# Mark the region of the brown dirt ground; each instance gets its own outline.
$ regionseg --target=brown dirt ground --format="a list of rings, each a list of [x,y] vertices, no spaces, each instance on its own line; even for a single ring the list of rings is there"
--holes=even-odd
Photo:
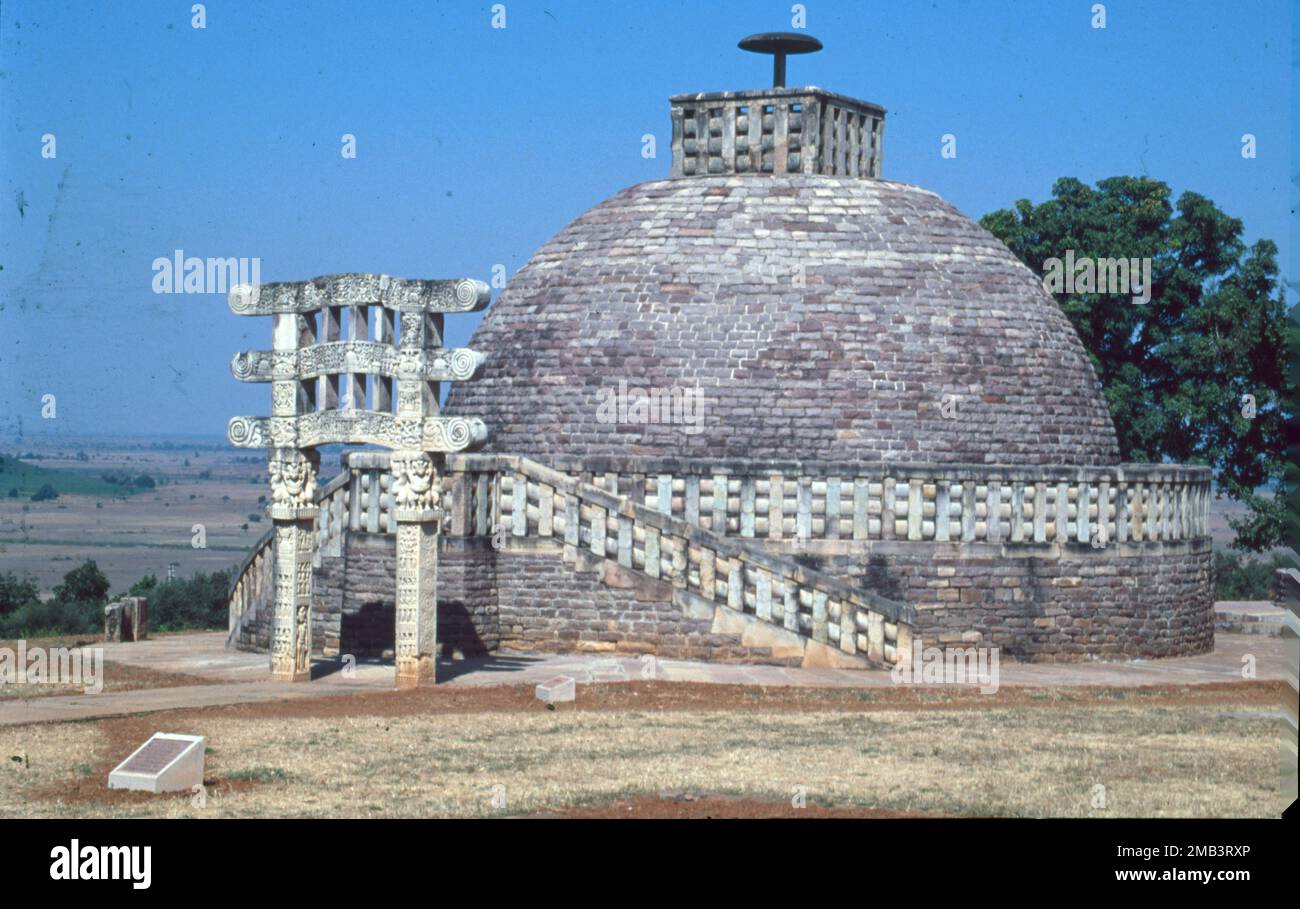
[[[980,695],[978,691],[891,687],[868,689],[772,687],[655,681],[579,686],[575,702],[555,707],[567,711],[791,711],[976,710],[1035,707],[1128,705],[1261,707],[1294,701],[1295,694],[1282,681],[1247,681],[1193,685],[1052,688],[1006,687],[994,695]],[[28,790],[31,799],[116,805],[155,800],[160,796],[139,792],[105,789],[103,781],[120,759],[160,729],[188,727],[188,720],[199,715],[241,718],[288,718],[517,712],[547,710],[527,684],[456,688],[446,687],[374,692],[309,699],[158,712],[93,721],[105,736],[87,775]],[[806,818],[815,817],[872,818],[922,816],[869,808],[809,805],[799,810],[784,802],[709,794],[659,794],[549,812],[538,816],[565,818]],[[259,781],[213,777],[204,780],[209,796],[255,788]],[[190,793],[178,793],[169,797],[188,800]]]
[[[1294,702],[1295,696],[1284,682],[1255,680],[1191,685],[1045,687],[1003,687],[994,695],[983,695],[973,688],[951,689],[885,685],[875,688],[823,688],[654,681],[640,681],[578,686],[575,702],[555,705],[556,710],[633,711],[790,711],[973,710],[1123,703],[1169,706],[1208,704],[1239,706],[1266,706]],[[230,716],[273,718],[420,715],[424,714],[536,711],[548,709],[536,699],[532,685],[498,685],[477,687],[446,686],[397,691],[379,691],[329,697],[206,708]],[[189,711],[175,711],[163,715],[183,719]]]
[[[661,795],[640,797],[540,813],[529,817],[559,819],[811,819],[819,818],[880,819],[938,817],[938,815],[854,806],[827,806],[807,805],[799,809],[784,801],[768,801],[729,795]]]

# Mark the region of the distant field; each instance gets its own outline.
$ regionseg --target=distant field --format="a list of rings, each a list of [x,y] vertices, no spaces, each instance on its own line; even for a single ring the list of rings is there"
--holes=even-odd
[[[69,468],[50,468],[19,460],[12,455],[0,454],[0,496],[26,499],[48,484],[61,495],[84,495],[108,497],[128,495],[138,492],[141,488],[134,485],[111,482],[103,477],[104,470],[88,465],[81,469]]]
[[[111,582],[110,594],[123,592],[147,574],[165,578],[169,564],[174,563],[179,577],[236,567],[268,526],[263,498],[269,493],[264,454],[210,444],[191,447],[154,448],[148,440],[96,445],[92,439],[66,445],[36,445],[30,441],[2,446],[4,466],[0,476],[0,571],[35,579],[44,594],[49,594],[65,573],[88,559],[94,560]],[[102,475],[135,477],[145,473],[158,484],[153,488],[124,487],[103,480]],[[32,503],[29,496],[47,482],[59,492],[59,498]],[[337,454],[322,458],[322,476],[329,479],[340,469]],[[194,547],[196,525],[203,527],[206,547]],[[16,460],[13,451],[39,455],[39,459]],[[10,488],[18,488],[18,497],[7,496]]]

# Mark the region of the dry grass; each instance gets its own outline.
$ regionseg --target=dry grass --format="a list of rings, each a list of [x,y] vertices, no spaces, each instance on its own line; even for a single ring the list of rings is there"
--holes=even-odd
[[[429,715],[268,718],[195,715],[183,731],[209,737],[207,807],[198,809],[187,796],[158,797],[106,790],[107,769],[137,742],[149,719],[0,728],[0,816],[60,816],[367,817],[526,814],[665,791],[728,794],[788,801],[795,787],[806,787],[808,804],[866,806],[897,811],[986,816],[1275,816],[1279,808],[1278,726],[1260,711],[1200,705],[1182,707],[1120,703],[1113,706],[994,709],[985,711],[775,712],[509,712]],[[1092,809],[1093,786],[1106,786],[1107,810]],[[505,807],[492,803],[495,786],[504,787]]]

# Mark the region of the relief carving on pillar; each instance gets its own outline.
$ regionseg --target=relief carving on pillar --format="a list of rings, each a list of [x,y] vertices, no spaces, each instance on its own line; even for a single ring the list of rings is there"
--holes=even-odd
[[[271,505],[274,510],[287,509],[296,510],[314,507],[316,490],[316,462],[296,452],[284,453],[275,450],[269,458],[268,465],[271,487]]]
[[[405,510],[424,511],[437,509],[440,498],[440,486],[432,458],[424,454],[395,452],[391,460],[392,480],[391,490],[394,497],[394,508]]]

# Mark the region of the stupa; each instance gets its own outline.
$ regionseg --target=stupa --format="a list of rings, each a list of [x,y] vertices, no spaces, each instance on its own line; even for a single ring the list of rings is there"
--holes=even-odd
[[[1120,463],[1115,431],[1093,367],[1071,323],[1031,271],[992,235],[931,191],[883,178],[884,108],[815,87],[784,87],[785,55],[815,49],[807,36],[776,34],[749,37],[741,46],[774,54],[774,87],[671,97],[672,159],[669,177],[631,186],[579,216],[537,251],[488,309],[470,345],[486,358],[478,378],[453,387],[444,412],[482,418],[489,434],[480,451],[448,456],[442,490],[447,509],[438,573],[438,639],[444,650],[586,651],[813,665],[886,665],[908,657],[917,639],[943,646],[997,646],[1005,658],[1032,660],[1124,659],[1200,653],[1214,644],[1207,468]],[[391,516],[382,454],[357,453],[342,478],[322,489],[313,647],[324,655],[382,646],[392,626]],[[257,618],[254,552],[232,596],[231,642],[263,647],[266,620]]]

